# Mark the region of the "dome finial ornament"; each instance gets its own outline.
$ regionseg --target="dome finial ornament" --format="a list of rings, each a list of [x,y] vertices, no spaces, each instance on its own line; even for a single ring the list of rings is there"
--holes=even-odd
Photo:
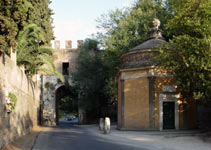
[[[154,18],[152,22],[154,27],[154,29],[158,30],[160,26],[160,24],[161,24],[159,19],[155,18]]]
[[[161,38],[162,40],[162,33],[160,32],[162,32],[159,28],[161,24],[160,20],[156,18],[154,18],[152,22],[153,26],[152,31],[151,29],[150,39],[155,38],[153,39],[157,39]]]

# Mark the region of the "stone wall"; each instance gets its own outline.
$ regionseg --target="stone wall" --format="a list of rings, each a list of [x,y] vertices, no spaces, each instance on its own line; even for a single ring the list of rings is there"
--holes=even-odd
[[[58,119],[56,115],[57,107],[56,93],[57,91],[61,86],[70,85],[72,84],[71,77],[72,76],[65,76],[65,83],[62,83],[58,77],[57,75],[43,75],[42,78],[42,124],[44,125],[53,126],[57,125],[57,119]]]
[[[42,107],[42,116],[43,116],[42,120],[42,124],[45,125],[53,126],[57,124],[57,122],[56,120],[58,119],[56,115],[57,107],[56,96],[56,92],[58,88],[67,84],[68,85],[72,85],[71,76],[76,70],[77,68],[77,58],[81,50],[72,48],[71,47],[70,45],[68,49],[68,47],[67,44],[65,49],[60,49],[60,47],[58,46],[56,47],[54,55],[55,57],[54,64],[58,72],[61,72],[59,73],[63,74],[63,63],[69,63],[68,70],[68,74],[63,76],[65,77],[65,83],[61,83],[58,77],[59,76],[53,75],[51,76],[47,75],[43,76],[42,79],[42,83],[43,91],[42,98],[43,102]],[[56,41],[57,45],[60,45],[57,43],[61,43],[58,41]]]
[[[63,73],[62,71],[62,67],[63,63],[69,63],[68,71],[70,76],[73,72],[75,72],[77,67],[77,63],[76,61],[78,60],[76,60],[79,54],[80,50],[78,49],[61,49],[59,50],[55,50],[55,55],[54,53],[56,60],[55,58],[54,65],[55,65],[57,70],[61,73]]]
[[[60,82],[59,78],[55,75],[53,76],[43,76],[42,79],[42,84],[43,89],[42,100],[43,100],[42,107],[42,123],[43,125],[54,126],[56,125],[56,91],[59,87],[63,85],[64,84]]]
[[[5,144],[13,141],[14,140],[18,137],[28,133],[33,127],[37,126],[38,122],[39,113],[40,99],[40,88],[29,78],[28,78],[22,70],[16,66],[14,62],[7,56],[2,53],[0,55],[0,147]],[[5,101],[7,93],[11,93],[10,92],[15,94],[17,98],[17,101],[16,108],[9,113],[6,112],[6,101]]]

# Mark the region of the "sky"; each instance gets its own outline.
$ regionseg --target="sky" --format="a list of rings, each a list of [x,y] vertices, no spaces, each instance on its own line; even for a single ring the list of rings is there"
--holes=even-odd
[[[100,17],[103,14],[108,14],[109,11],[114,10],[117,8],[122,8],[126,6],[130,6],[131,4],[134,0],[52,0],[52,2],[50,6],[54,13],[53,17],[54,21],[54,34],[56,38],[56,40],[60,40],[61,48],[65,48],[64,47],[65,40],[72,40],[73,48],[77,48],[77,40],[83,40],[90,37],[90,35],[96,33],[97,31],[96,27],[97,25],[96,19]]]

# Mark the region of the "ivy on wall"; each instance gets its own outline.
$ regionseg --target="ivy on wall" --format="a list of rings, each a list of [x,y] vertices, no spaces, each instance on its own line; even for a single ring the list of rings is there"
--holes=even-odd
[[[8,97],[9,97],[11,101],[10,106],[11,104],[11,109],[14,110],[16,106],[17,102],[17,98],[15,94],[10,92]]]

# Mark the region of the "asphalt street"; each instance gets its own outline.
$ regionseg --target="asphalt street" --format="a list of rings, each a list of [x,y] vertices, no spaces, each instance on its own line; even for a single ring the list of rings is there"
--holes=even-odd
[[[74,122],[62,121],[64,122],[60,122],[60,125],[56,127],[49,127],[40,133],[33,148],[33,150],[148,150],[145,148],[135,147],[131,145],[126,145],[123,143],[115,143],[114,141],[96,136],[89,130],[88,131],[89,126],[79,126],[73,123]]]

